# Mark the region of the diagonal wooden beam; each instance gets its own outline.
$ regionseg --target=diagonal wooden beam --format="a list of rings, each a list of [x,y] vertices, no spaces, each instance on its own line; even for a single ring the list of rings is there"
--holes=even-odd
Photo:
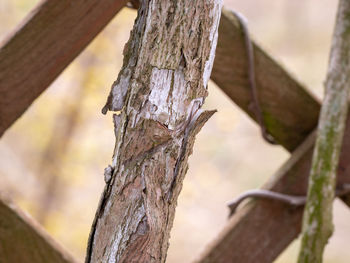
[[[276,258],[300,233],[303,208],[294,208],[275,201],[252,201],[241,209],[230,219],[225,227],[215,240],[206,249],[195,262],[198,263],[210,263],[215,262],[219,263],[240,262],[259,262],[264,263],[273,262]],[[305,195],[313,150],[314,136],[312,133],[305,141],[293,154],[291,158],[285,163],[263,188],[294,195]],[[350,122],[348,118],[347,127],[347,134],[344,140],[343,152],[338,170],[338,184],[350,183],[349,171],[350,167],[350,147]],[[342,198],[349,206],[349,196]]]
[[[208,245],[206,249],[195,262],[198,263],[221,263],[240,262],[251,263],[255,262],[264,263],[270,263],[288,246],[291,241],[297,237],[301,229],[301,223],[303,207],[295,208],[275,201],[263,200],[256,200],[250,202],[240,209],[230,218],[225,227],[217,237]],[[285,193],[298,195],[304,195],[307,188],[307,176],[309,172],[314,136],[311,136],[301,145],[264,188]]]
[[[251,201],[231,218],[223,230],[195,262],[200,263],[258,262],[267,263],[271,262],[300,234],[303,208],[294,208],[274,201]],[[283,70],[256,46],[255,49],[257,72],[257,83],[260,90],[262,104],[266,112],[274,112],[275,120],[278,125],[272,125],[269,130],[286,149],[293,150],[306,136],[307,132],[302,132],[307,126],[311,129],[316,125],[319,106],[316,101],[311,99],[304,89],[284,73],[279,75]],[[237,20],[227,9],[221,19],[220,28],[226,28],[219,38],[217,50],[216,62],[221,65],[213,69],[212,79],[224,90],[226,94],[251,115],[249,110],[250,94],[247,76],[244,72],[246,65],[244,53],[245,48]],[[278,192],[295,195],[306,195],[308,178],[313,150],[314,134],[311,134],[293,153],[291,157],[263,188]],[[350,182],[350,119],[348,119],[338,171],[338,185]],[[287,127],[289,123],[295,123],[287,131],[276,127]],[[349,207],[350,195],[342,198]],[[302,123],[302,114],[306,114],[307,121],[310,123]],[[311,103],[310,109],[305,108],[307,103]],[[234,67],[241,67],[242,72]],[[270,125],[268,116],[266,123]],[[293,115],[299,118],[289,118]],[[288,98],[284,97],[285,93]]]
[[[26,263],[43,263],[47,262],[54,263],[73,263],[77,262],[74,258],[57,243],[31,218],[12,203],[2,196],[0,196],[0,262],[5,263],[17,262]]]
[[[88,44],[111,19],[125,4],[125,0],[92,1],[76,0],[73,5],[70,0],[46,0],[37,6],[28,17],[0,47],[0,110],[0,136],[19,118],[30,105],[52,82],[62,71]],[[270,131],[280,143],[288,149],[294,149],[316,125],[319,108],[319,103],[313,98],[275,62],[270,59],[259,47],[255,47],[256,56],[257,78],[265,119]],[[252,112],[249,108],[250,98],[247,77],[244,40],[238,28],[238,22],[229,11],[224,9],[220,26],[219,42],[212,78],[227,95],[252,116]]]
[[[320,107],[320,103],[301,85],[294,79],[279,65],[260,48],[254,44],[255,65],[256,73],[256,82],[265,122],[269,132],[283,146],[290,151],[295,149],[317,125]],[[252,95],[248,79],[248,71],[247,56],[244,36],[240,28],[240,24],[236,17],[228,9],[223,9],[219,29],[219,36],[214,65],[211,78],[231,99],[254,119],[255,117],[252,107]]]
[[[195,262],[198,263],[221,263],[240,262],[251,263],[255,262],[264,263],[269,263],[274,261],[277,257],[299,234],[301,230],[301,226],[303,207],[296,208],[281,203],[277,201],[269,201],[258,200],[250,202],[231,217],[225,227],[215,240],[210,243],[206,249]],[[278,171],[263,188],[278,192],[294,195],[306,195],[308,179],[313,152],[314,134],[311,134],[295,151],[292,156]],[[341,159],[338,169],[338,185],[350,183],[350,118],[347,119],[347,128],[343,142]],[[343,201],[349,206],[349,196],[344,196]]]
[[[31,104],[93,39],[128,1],[124,0],[74,0],[47,0],[41,2],[12,34],[3,43],[0,50],[0,136],[16,121]]]
[[[121,8],[126,4],[127,0],[108,0],[104,1],[94,0],[78,0],[74,1],[64,0],[47,0],[41,2],[5,41],[0,45],[0,136],[15,122],[30,105],[92,40],[108,23]],[[75,259],[65,251],[34,221],[14,205],[1,197],[0,202],[0,262],[34,262],[75,263]]]

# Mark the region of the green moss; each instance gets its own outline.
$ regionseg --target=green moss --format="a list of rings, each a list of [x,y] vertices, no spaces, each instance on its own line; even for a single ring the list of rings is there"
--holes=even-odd
[[[344,12],[344,18],[343,18],[345,22],[349,24],[350,22],[350,11],[347,10],[347,12]],[[346,27],[344,32],[343,32],[342,36],[344,39],[348,37],[350,34],[350,27]]]
[[[279,120],[276,119],[274,115],[273,115],[268,112],[263,112],[263,120],[266,128],[269,133],[279,141],[279,140],[283,140],[288,137],[288,132]]]
[[[338,156],[334,156],[335,154],[339,155],[340,147],[338,142],[340,134],[339,135],[338,129],[340,124],[331,118],[328,125],[320,125],[314,153],[310,178],[309,185],[308,201],[305,209],[304,228],[304,235],[302,241],[302,247],[308,247],[308,249],[303,249],[298,262],[321,262],[316,258],[322,258],[323,251],[328,239],[331,235],[333,231],[333,227],[328,207],[332,203],[333,199],[332,193],[324,193],[328,186],[334,187],[335,181],[335,174],[338,161]],[[309,231],[316,223],[318,225],[314,231]],[[324,120],[330,118],[329,114],[325,113]],[[309,255],[305,255],[308,253],[312,253]]]

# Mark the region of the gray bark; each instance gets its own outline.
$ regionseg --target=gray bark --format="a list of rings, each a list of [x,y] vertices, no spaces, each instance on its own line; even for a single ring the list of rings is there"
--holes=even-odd
[[[117,80],[114,84],[103,112],[114,111],[114,118],[116,141],[113,161],[105,177],[107,182],[91,232],[87,254],[86,262],[165,262],[170,232],[173,222],[177,198],[180,192],[183,179],[188,167],[187,160],[192,150],[195,135],[214,112],[200,110],[207,93],[207,83],[212,69],[217,39],[217,33],[222,4],[222,0],[194,1],[190,0],[172,1],[153,0],[142,2],[130,38],[124,50],[124,64]]]
[[[309,183],[307,203],[304,211],[303,224],[303,234],[300,254],[298,262],[322,262],[323,252],[324,248],[333,232],[332,215],[332,205],[335,195],[336,171],[338,164],[345,126],[348,107],[348,97],[350,86],[350,1],[346,0],[340,0],[338,10],[331,52],[327,79],[325,85],[325,96],[321,111],[318,127],[318,132],[313,157]]]

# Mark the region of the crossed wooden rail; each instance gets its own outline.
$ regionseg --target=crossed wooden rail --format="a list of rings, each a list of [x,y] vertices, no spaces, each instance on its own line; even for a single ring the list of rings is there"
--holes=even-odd
[[[105,1],[93,0],[76,0],[73,5],[70,0],[46,0],[37,6],[19,28],[5,41],[0,49],[0,136],[25,112],[30,105],[69,64],[92,40],[124,5],[128,1],[112,0]],[[310,166],[314,137],[312,133],[317,124],[320,105],[309,93],[264,52],[254,44],[257,85],[266,125],[269,132],[284,148],[293,153],[291,157],[269,181],[264,188],[289,194],[305,194]],[[263,262],[272,262],[300,232],[302,208],[292,208],[277,202],[257,200],[251,202],[236,213],[228,222],[224,229],[208,247],[196,262]],[[0,244],[10,244],[6,246],[0,246],[0,262],[75,262],[69,254],[57,246],[45,232],[33,223],[17,209],[13,209],[8,203],[0,200]],[[222,90],[237,104],[254,119],[254,113],[250,110],[251,96],[248,82],[246,53],[243,36],[238,21],[231,12],[223,9],[219,30],[219,38],[214,67],[211,77]],[[338,184],[350,183],[350,130],[346,130],[338,174]],[[26,236],[3,234],[21,230]],[[18,247],[26,247],[29,242],[33,249],[24,249],[18,254]],[[346,195],[343,199],[350,206],[350,198]],[[350,119],[347,126],[350,129]]]

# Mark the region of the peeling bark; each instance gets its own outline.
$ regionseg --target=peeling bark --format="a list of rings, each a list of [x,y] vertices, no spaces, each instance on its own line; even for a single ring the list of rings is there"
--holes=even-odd
[[[340,152],[345,128],[348,105],[348,98],[350,86],[350,3],[348,0],[340,0],[339,5],[331,52],[327,79],[325,85],[325,97],[321,110],[315,147],[314,151],[310,176],[307,203],[304,211],[303,226],[303,234],[301,247],[298,262],[322,262],[324,248],[333,232],[332,215],[332,205],[335,193],[334,191],[336,180],[336,170],[338,166]]]
[[[196,134],[214,112],[200,110],[207,93],[207,83],[212,69],[217,39],[217,33],[222,4],[222,0],[194,1],[189,0],[173,1],[152,0],[142,2],[129,41],[124,48],[124,64],[117,80],[113,85],[107,103],[101,112],[115,111],[114,118],[116,141],[112,165],[112,177],[107,182],[92,228],[89,241],[86,262],[165,262],[170,232],[173,222],[176,204],[188,166],[186,161],[191,153]]]

